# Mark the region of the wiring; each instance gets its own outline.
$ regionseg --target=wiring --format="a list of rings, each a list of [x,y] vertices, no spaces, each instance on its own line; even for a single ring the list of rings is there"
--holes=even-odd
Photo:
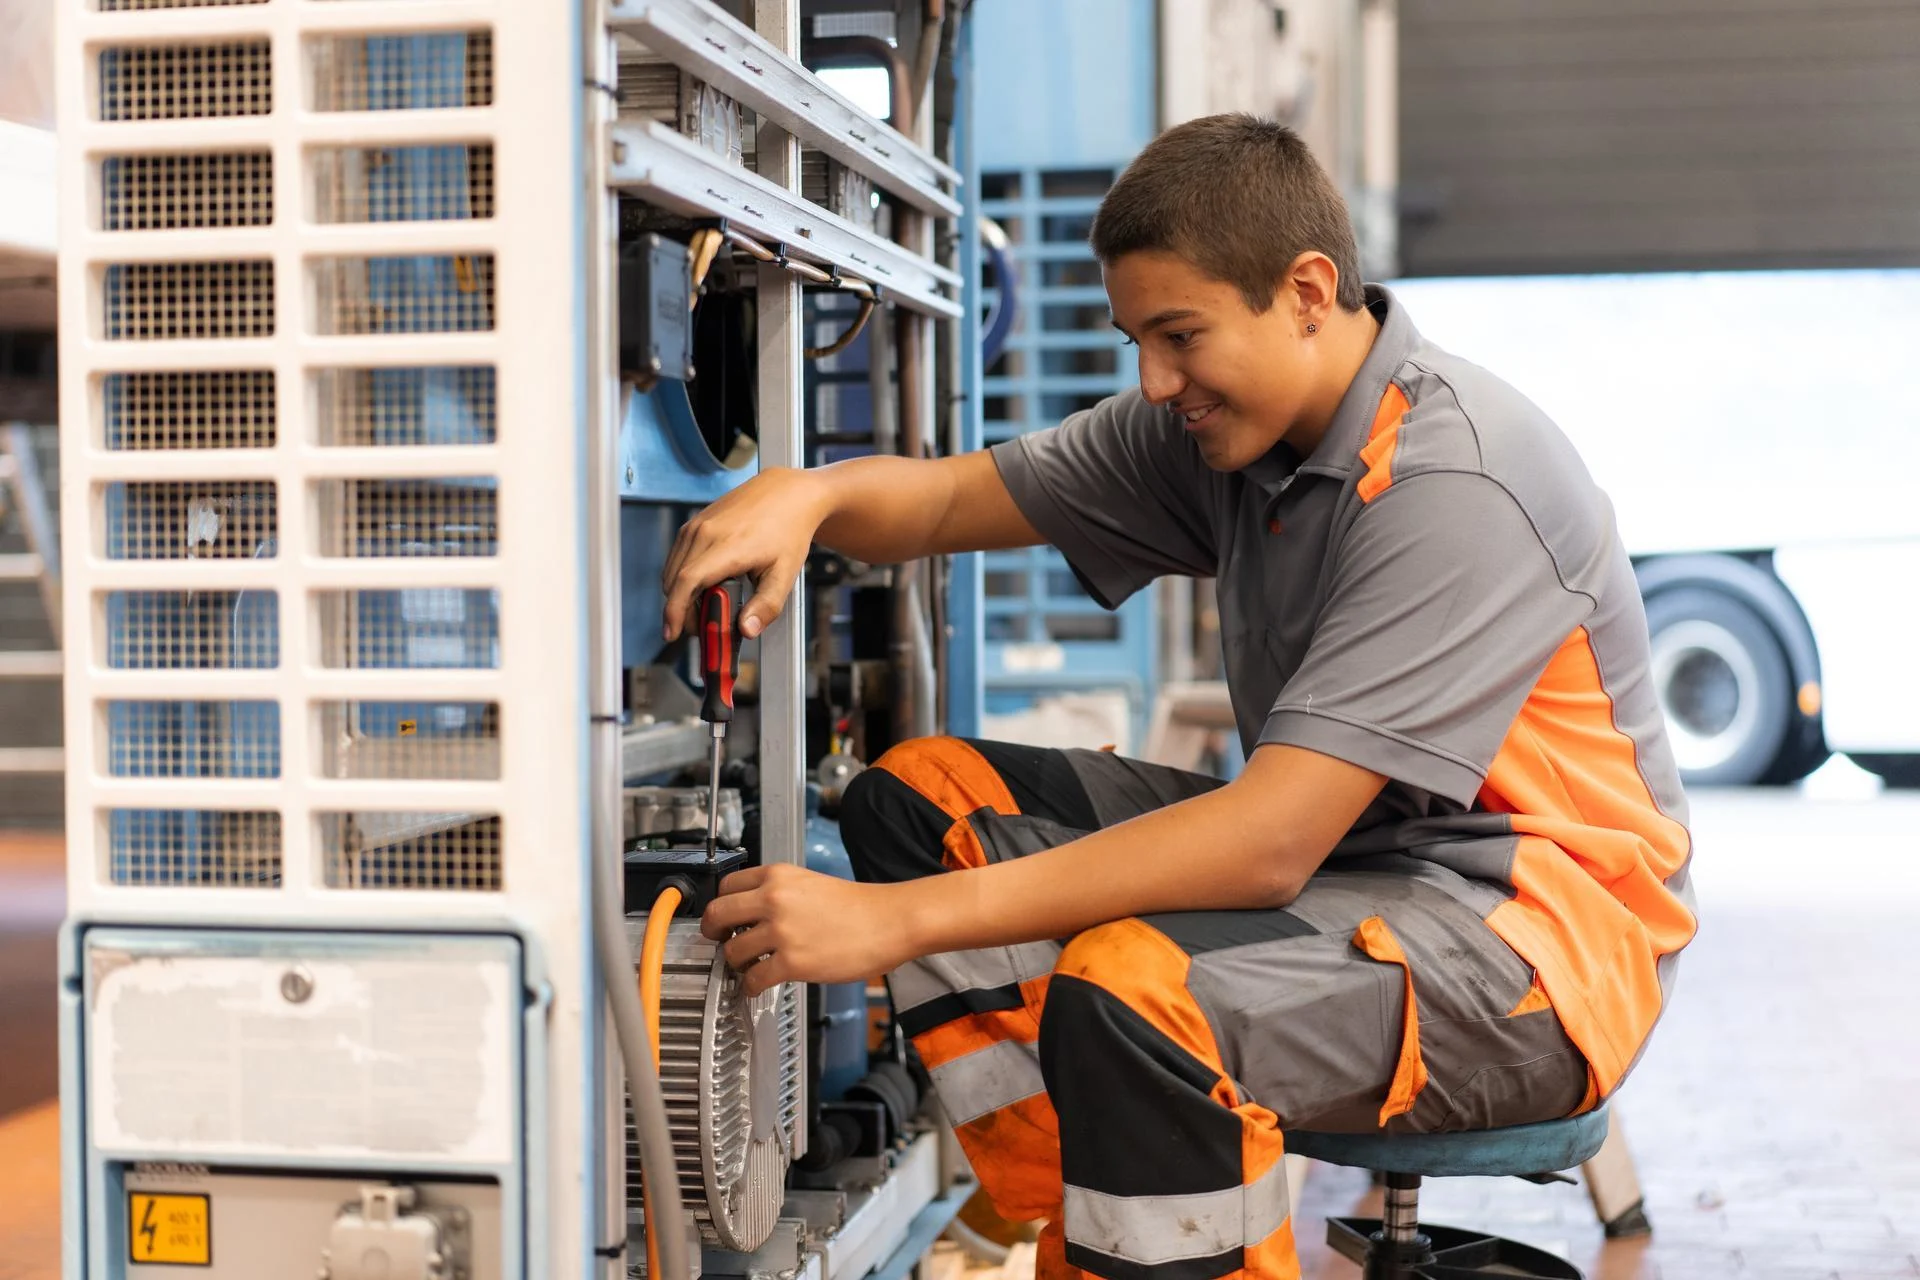
[[[661,1049],[660,1030],[663,973],[666,946],[672,921],[681,904],[683,895],[677,887],[669,886],[661,891],[648,915],[642,946],[638,979],[640,998],[656,1071],[659,1065]],[[647,1276],[659,1276],[659,1236],[650,1190],[651,1179],[643,1167],[642,1196],[646,1227]]]
[[[866,326],[875,309],[875,300],[870,297],[862,297],[857,315],[847,329],[831,343],[822,347],[809,347],[805,349],[805,356],[810,359],[818,359],[838,354],[848,348],[859,336]]]

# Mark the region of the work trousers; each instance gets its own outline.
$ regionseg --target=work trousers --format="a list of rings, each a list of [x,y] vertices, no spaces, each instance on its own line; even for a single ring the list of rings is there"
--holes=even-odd
[[[1042,1280],[1067,1280],[1081,1270],[1116,1280],[1210,1280],[1219,1276],[1298,1277],[1283,1158],[1285,1130],[1430,1132],[1510,1125],[1569,1115],[1587,1098],[1587,1070],[1524,961],[1482,923],[1499,891],[1414,858],[1390,853],[1330,862],[1288,908],[1160,914],[1102,924],[1073,938],[922,957],[889,975],[896,1015],[927,1066],[958,1137],[1000,1214],[1014,1220],[1047,1219],[1038,1254]],[[840,822],[858,876],[870,882],[894,882],[1021,857],[1219,786],[1217,780],[1102,753],[931,737],[897,746],[848,787]]]

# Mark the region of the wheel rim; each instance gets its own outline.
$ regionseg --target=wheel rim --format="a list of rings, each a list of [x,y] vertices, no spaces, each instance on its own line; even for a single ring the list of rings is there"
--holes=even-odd
[[[1759,722],[1762,690],[1758,668],[1746,646],[1729,630],[1709,621],[1693,619],[1664,628],[1652,641],[1652,666],[1659,702],[1666,721],[1676,762],[1683,771],[1702,772],[1726,763],[1745,747]]]

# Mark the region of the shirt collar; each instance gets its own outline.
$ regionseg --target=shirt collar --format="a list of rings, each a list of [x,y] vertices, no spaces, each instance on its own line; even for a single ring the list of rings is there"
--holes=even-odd
[[[1420,340],[1399,301],[1382,285],[1366,285],[1365,302],[1382,324],[1368,355],[1342,399],[1324,437],[1304,461],[1295,448],[1283,441],[1240,471],[1265,494],[1270,506],[1298,473],[1343,477],[1349,473],[1365,443],[1390,379]]]
[[[1366,358],[1343,397],[1323,438],[1298,469],[1304,472],[1343,476],[1351,470],[1369,437],[1373,423],[1391,379],[1419,343],[1419,336],[1399,301],[1383,286],[1371,283],[1365,287],[1366,304],[1381,321],[1381,327]]]

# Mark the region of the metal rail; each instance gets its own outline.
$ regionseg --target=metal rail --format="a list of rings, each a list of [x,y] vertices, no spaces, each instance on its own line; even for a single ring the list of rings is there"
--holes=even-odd
[[[868,177],[917,208],[936,217],[958,217],[962,207],[941,185],[959,185],[960,175],[888,125],[874,120],[800,64],[726,13],[699,0],[617,0],[609,9],[608,27],[634,37],[812,147]]]
[[[960,315],[957,275],[899,246],[869,234],[795,194],[708,151],[657,121],[613,127],[609,184],[692,218],[724,217],[753,236],[780,244],[790,256],[826,266],[882,287],[891,300],[921,312],[952,318]]]

